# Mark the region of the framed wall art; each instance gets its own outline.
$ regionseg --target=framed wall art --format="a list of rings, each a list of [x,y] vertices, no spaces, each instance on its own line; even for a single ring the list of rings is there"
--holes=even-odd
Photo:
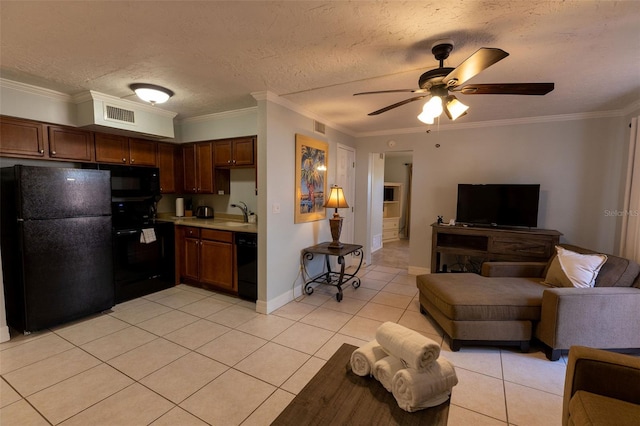
[[[300,223],[321,220],[326,218],[326,210],[323,206],[327,187],[327,173],[328,143],[299,134],[296,134],[296,152],[295,159],[296,163],[295,190],[295,206],[294,223]]]

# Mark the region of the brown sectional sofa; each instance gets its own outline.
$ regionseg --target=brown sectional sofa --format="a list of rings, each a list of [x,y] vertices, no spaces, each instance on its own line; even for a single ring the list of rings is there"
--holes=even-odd
[[[608,254],[607,262],[602,266],[593,288],[554,288],[542,284],[552,257],[547,263],[531,262],[485,262],[482,267],[482,274],[456,273],[424,274],[417,277],[421,313],[427,313],[440,325],[451,340],[451,350],[459,350],[462,344],[518,344],[524,352],[529,349],[530,341],[535,337],[546,345],[546,356],[553,361],[559,359],[562,350],[567,350],[572,344],[604,348],[640,348],[640,265],[633,261]],[[596,253],[583,248],[562,244],[565,249],[584,254]]]
[[[581,346],[572,346],[569,351],[569,355],[564,388],[562,426],[581,425],[596,425],[637,426],[640,421],[640,357],[629,356]]]

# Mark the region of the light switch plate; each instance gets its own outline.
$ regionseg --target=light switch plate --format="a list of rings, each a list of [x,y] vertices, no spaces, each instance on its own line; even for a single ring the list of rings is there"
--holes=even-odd
[[[280,204],[278,203],[273,203],[272,206],[272,213],[277,214],[281,213],[280,212]]]

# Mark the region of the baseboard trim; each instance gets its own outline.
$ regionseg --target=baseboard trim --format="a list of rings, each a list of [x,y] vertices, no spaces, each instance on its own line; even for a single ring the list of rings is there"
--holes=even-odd
[[[292,301],[296,298],[302,295],[302,284],[295,286],[292,290],[288,290],[284,293],[276,297],[265,302],[259,300],[256,304],[256,311],[259,313],[268,314],[274,311]]]
[[[0,343],[5,342],[10,340],[10,333],[9,328],[8,326],[4,326],[0,328]]]

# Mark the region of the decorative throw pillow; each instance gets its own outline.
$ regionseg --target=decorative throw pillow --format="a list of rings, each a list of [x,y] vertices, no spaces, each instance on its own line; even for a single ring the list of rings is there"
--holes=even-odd
[[[556,246],[557,255],[552,261],[550,265],[545,279],[544,284],[556,287],[579,287],[583,288],[594,287],[597,276],[601,268],[607,260],[607,256],[602,254],[581,254]]]

